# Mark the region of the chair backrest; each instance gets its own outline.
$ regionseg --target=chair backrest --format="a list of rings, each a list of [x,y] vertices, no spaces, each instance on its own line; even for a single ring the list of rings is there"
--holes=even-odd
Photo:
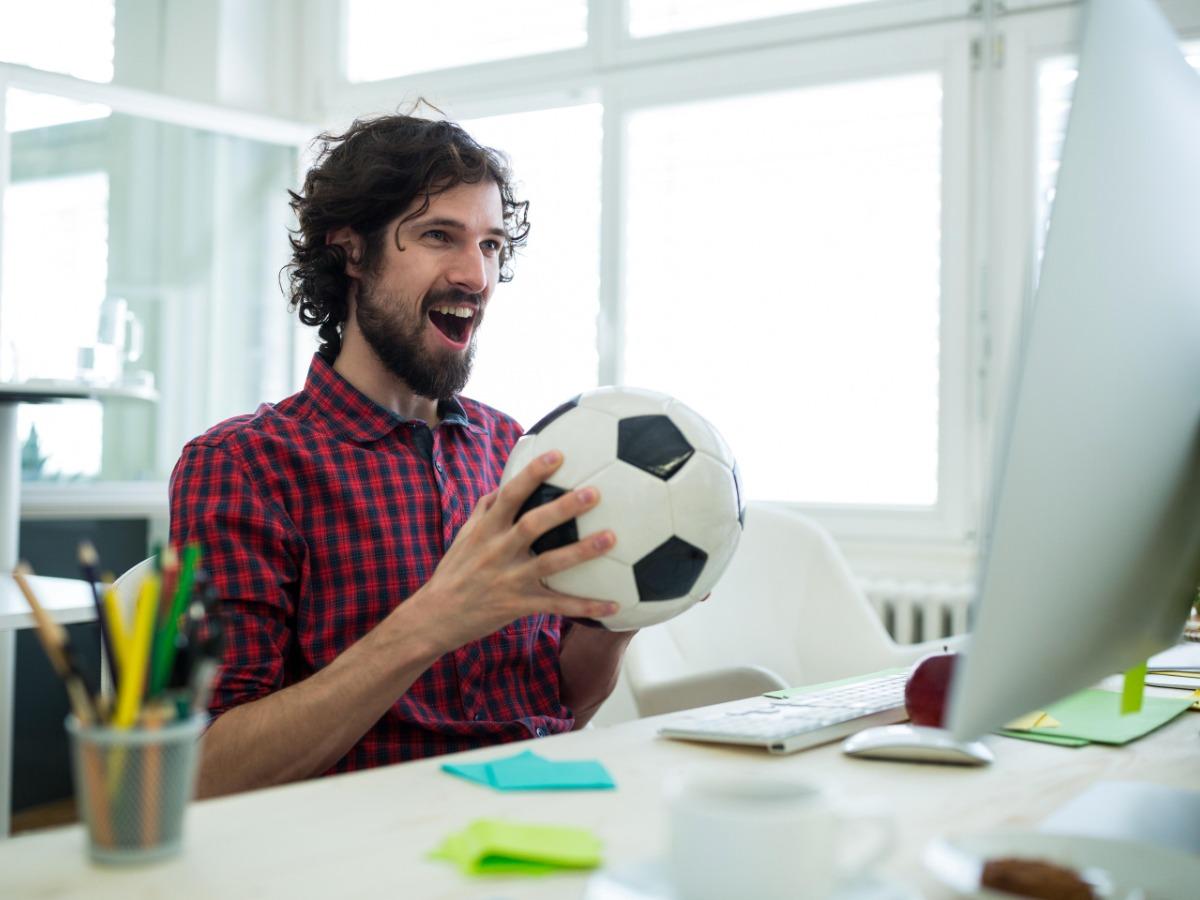
[[[724,672],[739,680],[743,696],[776,687],[821,682],[907,663],[926,649],[911,650],[894,644],[830,535],[813,520],[794,512],[753,504],[748,508],[742,540],[727,570],[709,599],[670,621],[643,631],[632,641],[627,654],[625,671],[641,715],[729,699],[732,686],[710,676],[702,694],[684,688],[713,673]],[[747,666],[758,669],[762,686],[747,680]],[[679,684],[680,706],[668,696],[672,681]]]

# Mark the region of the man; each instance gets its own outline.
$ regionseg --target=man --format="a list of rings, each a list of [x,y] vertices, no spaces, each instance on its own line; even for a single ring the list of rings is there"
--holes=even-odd
[[[514,201],[503,159],[452,124],[398,115],[357,122],[342,136],[323,135],[323,150],[292,205],[298,216],[290,274],[292,304],[324,340],[300,394],[218,425],[186,445],[171,480],[171,538],[177,544],[198,543],[223,605],[226,651],[212,702],[198,792],[213,795],[568,730],[585,724],[612,689],[629,635],[571,624],[562,617],[599,618],[616,612],[616,605],[558,594],[542,586],[541,578],[605,553],[616,540],[610,531],[585,536],[576,543],[535,557],[528,548],[539,535],[596,504],[596,490],[584,488],[516,517],[522,503],[561,463],[561,454],[547,453],[498,491],[499,474],[521,428],[498,411],[457,395],[469,376],[476,335],[498,282],[508,280],[511,254],[527,235],[526,204]]]

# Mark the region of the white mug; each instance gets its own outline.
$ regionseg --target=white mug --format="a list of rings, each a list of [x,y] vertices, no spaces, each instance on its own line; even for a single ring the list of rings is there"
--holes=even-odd
[[[821,790],[804,780],[783,775],[710,773],[683,773],[667,783],[667,796],[670,838],[668,873],[678,900],[728,900],[743,897],[758,900],[791,900],[827,897],[840,885],[882,859],[891,850],[894,834],[890,818],[873,815],[851,815],[836,809]]]

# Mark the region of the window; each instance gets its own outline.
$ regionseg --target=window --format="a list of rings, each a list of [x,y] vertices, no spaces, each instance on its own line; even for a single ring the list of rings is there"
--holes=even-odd
[[[527,0],[518,4],[504,4],[480,0],[459,0],[451,8],[435,4],[396,3],[392,0],[345,0],[345,74],[351,82],[373,81],[419,72],[584,46],[587,41],[587,0]]]
[[[640,110],[629,118],[627,135],[624,382],[674,393],[714,422],[737,453],[751,498],[814,503],[930,506],[937,501],[939,380],[941,77],[927,73]]]
[[[114,35],[114,0],[39,0],[35,4],[24,0],[0,0],[0,60],[66,74],[91,81],[108,82],[113,79]]]
[[[598,366],[596,322],[599,309],[599,270],[601,107],[596,103],[464,121],[464,125],[477,140],[509,154],[520,199],[529,199],[531,230],[527,247],[514,259],[514,280],[494,293],[482,327],[475,370],[467,393],[516,417],[527,428],[568,397],[596,385]]]
[[[629,33],[636,38],[675,31],[700,28],[849,5],[859,5],[872,0],[742,0],[736,4],[721,0],[629,0]]]
[[[164,481],[183,441],[224,417],[253,410],[265,397],[276,399],[291,391],[290,318],[276,278],[287,257],[287,189],[296,183],[296,148],[151,120],[56,96],[9,89],[7,108],[11,170],[4,194],[4,243],[0,266],[0,375],[8,379],[85,380],[105,388],[156,387],[160,402],[123,397],[19,407],[24,477],[33,480]]]

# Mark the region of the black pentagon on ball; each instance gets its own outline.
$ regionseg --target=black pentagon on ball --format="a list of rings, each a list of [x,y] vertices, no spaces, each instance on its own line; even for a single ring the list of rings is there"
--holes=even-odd
[[[666,415],[643,415],[624,418],[618,422],[618,458],[623,461],[663,480],[669,480],[696,452],[672,421]]]
[[[580,399],[581,395],[577,395],[556,407],[544,416],[525,432],[528,434],[535,434],[539,433],[543,430],[552,422],[570,410],[576,408]]]
[[[677,537],[672,537],[635,563],[633,569],[640,602],[650,602],[677,599],[689,593],[699,577],[707,560],[707,555],[704,551]]]
[[[578,541],[578,531],[575,519],[572,519],[544,533],[532,543],[531,548],[535,553],[544,553]],[[538,487],[522,505],[516,515],[517,520],[528,511],[558,498],[567,492],[563,489],[544,483]]]

